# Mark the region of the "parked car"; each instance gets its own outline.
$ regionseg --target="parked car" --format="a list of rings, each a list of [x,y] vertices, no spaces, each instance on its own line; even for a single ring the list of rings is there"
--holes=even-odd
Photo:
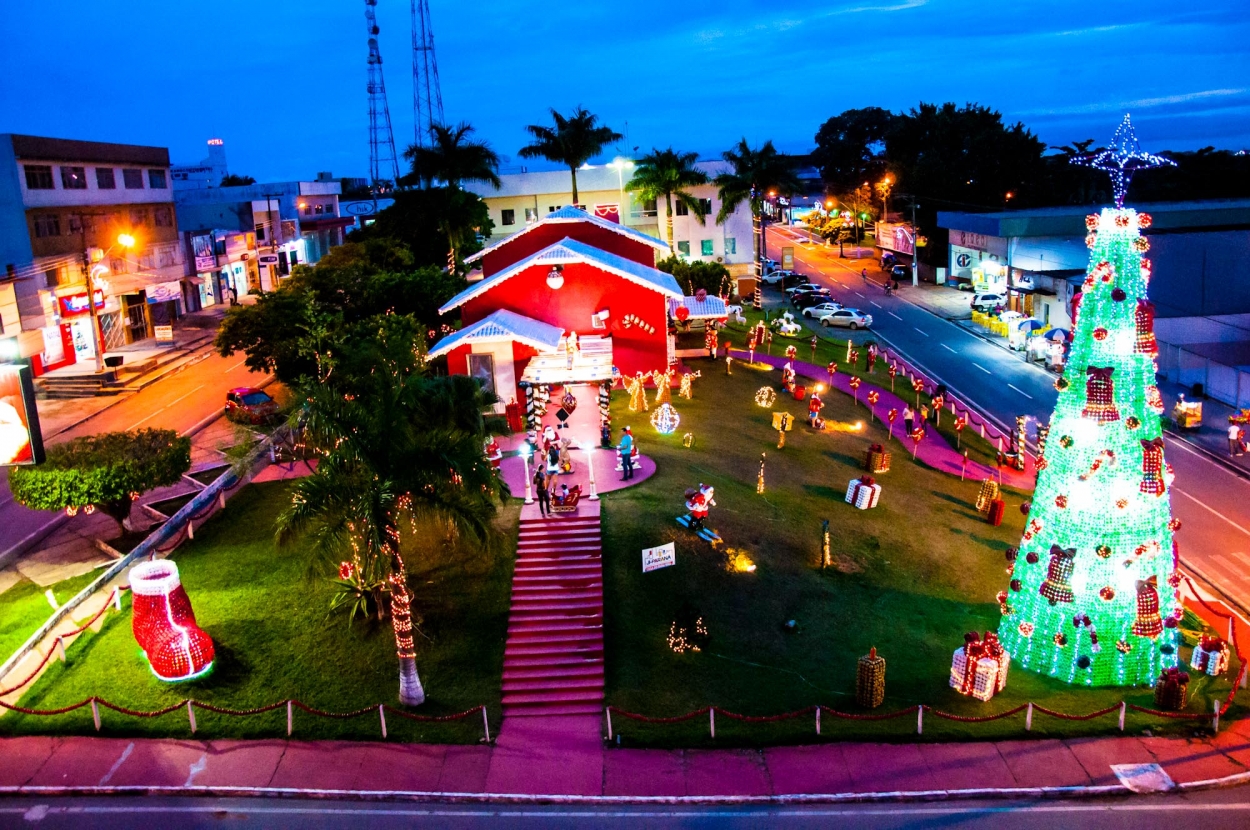
[[[768,272],[761,277],[761,283],[768,285],[775,285],[780,284],[786,280],[803,280],[806,278],[792,270],[786,270],[782,269]]]
[[[801,292],[820,290],[823,286],[809,282],[805,282],[786,288],[785,292],[790,295]]]
[[[821,317],[840,310],[844,307],[838,302],[826,299],[818,304],[808,306],[803,308],[802,314],[805,317],[819,320]]]
[[[894,280],[911,280],[911,267],[899,264],[895,264],[891,269],[890,274],[890,278]]]
[[[842,327],[847,327],[853,330],[861,328],[869,328],[872,324],[872,317],[854,308],[843,308],[819,318],[821,325],[825,327],[835,326]]]
[[[762,262],[764,274],[766,274],[777,269],[779,264],[776,260],[770,259],[764,259]]]
[[[805,309],[810,306],[821,304],[829,300],[830,294],[829,289],[820,289],[820,290],[801,292],[791,295],[790,302],[793,307],[800,309]]]
[[[1005,306],[1007,302],[1007,298],[1004,294],[995,292],[983,292],[974,294],[971,301],[971,306],[973,310],[984,312],[991,311],[1001,306]]]
[[[240,387],[228,391],[226,397],[225,414],[228,419],[236,422],[256,425],[269,423],[277,418],[279,410],[277,402],[263,390],[251,387]]]

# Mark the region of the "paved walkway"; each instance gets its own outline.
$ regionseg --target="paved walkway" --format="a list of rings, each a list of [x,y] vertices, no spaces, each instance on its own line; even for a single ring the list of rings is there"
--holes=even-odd
[[[916,449],[916,458],[931,468],[952,475],[960,475],[964,464],[964,455],[951,446],[935,429],[929,428]],[[965,476],[970,480],[1001,477],[1004,484],[1026,490],[1032,490],[1036,481],[1032,470],[1020,471],[1009,468],[992,468],[975,461],[968,461]],[[897,408],[900,413],[907,404],[903,399],[886,389],[863,383],[858,391],[859,398],[865,407],[867,394],[875,389],[881,395],[875,410],[880,419],[891,408]],[[824,384],[830,382],[826,367],[795,359],[793,365],[796,374]],[[833,376],[833,387],[848,395],[853,395],[849,385],[850,374],[839,372]],[[783,356],[773,357],[756,354],[755,361],[779,367],[789,361]],[[896,427],[898,434],[894,437],[901,441],[910,455],[912,446],[911,439],[904,440],[901,435],[905,428],[899,423]],[[747,359],[747,352],[734,349],[740,359]]]
[[[549,728],[533,737],[523,727],[540,719],[518,719],[512,732],[493,746],[400,745],[381,742],[140,740],[122,738],[34,737],[0,739],[0,787],[166,787],[307,788],[353,791],[467,794],[565,795],[635,797],[752,796],[914,793],[938,791],[1117,785],[1113,764],[1158,764],[1178,785],[1245,773],[1250,769],[1250,724],[1232,723],[1214,739],[1131,737],[1002,741],[993,743],[911,744],[836,743],[751,750],[652,750],[605,748],[596,734],[589,740],[582,719],[597,725],[597,716],[569,717],[569,733],[564,741],[552,741]]]

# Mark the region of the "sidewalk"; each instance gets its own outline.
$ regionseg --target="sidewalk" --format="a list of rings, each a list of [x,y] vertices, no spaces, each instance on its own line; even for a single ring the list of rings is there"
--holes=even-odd
[[[1250,477],[1250,454],[1235,457],[1230,454],[1227,434],[1230,416],[1240,411],[1235,408],[1209,397],[1202,397],[1201,401],[1203,406],[1203,421],[1199,430],[1183,430],[1173,427],[1169,430],[1173,437],[1183,440],[1214,456],[1216,461],[1234,470],[1243,477]],[[1177,383],[1165,382],[1158,383],[1164,398],[1165,416],[1169,415],[1179,395],[1184,394],[1187,400],[1194,400],[1190,389]],[[1250,437],[1250,427],[1246,432]]]
[[[507,746],[401,745],[382,742],[329,742],[28,737],[0,739],[0,792],[17,795],[24,788],[122,789],[175,788],[163,794],[252,794],[293,795],[305,790],[342,797],[506,800],[512,796],[554,801],[569,796],[646,800],[810,797],[814,800],[836,800],[1073,795],[1082,791],[1055,793],[1038,788],[1098,788],[1086,794],[1127,793],[1111,765],[1157,764],[1175,784],[1193,784],[1246,773],[1250,762],[1250,727],[1242,720],[1210,740],[1138,737],[1024,740],[989,743],[913,744],[836,743],[741,750],[650,750],[613,748],[581,741],[572,746],[528,742],[520,735]]]

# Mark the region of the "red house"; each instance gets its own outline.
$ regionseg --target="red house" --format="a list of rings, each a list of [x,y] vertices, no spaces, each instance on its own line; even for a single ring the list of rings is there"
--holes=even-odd
[[[684,297],[674,277],[654,268],[655,252],[668,248],[656,239],[573,208],[564,208],[479,254],[486,275],[439,309],[443,314],[460,309],[463,328],[437,343],[428,356],[447,356],[449,372],[476,376],[504,402],[525,399],[531,426],[535,425],[553,386],[598,384],[604,397],[615,376],[667,370],[673,356],[668,329],[669,304]]]

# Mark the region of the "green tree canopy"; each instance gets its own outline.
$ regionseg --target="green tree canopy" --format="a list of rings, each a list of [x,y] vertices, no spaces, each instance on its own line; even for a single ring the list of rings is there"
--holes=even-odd
[[[657,263],[657,269],[672,275],[686,294],[691,297],[700,289],[706,290],[708,294],[725,297],[732,293],[732,283],[728,269],[720,263],[701,260],[687,261],[680,257],[671,256]]]
[[[139,431],[107,433],[83,437],[48,448],[45,463],[31,467],[17,467],[10,470],[9,484],[14,499],[25,506],[37,510],[100,509],[125,529],[134,500],[143,492],[177,483],[190,468],[190,440],[170,430],[145,429]]]
[[[753,234],[757,276],[762,275],[762,260],[764,251],[762,210],[763,202],[771,190],[779,195],[788,195],[800,190],[800,185],[792,161],[778,152],[770,140],[758,148],[752,148],[744,137],[734,148],[723,153],[723,158],[731,164],[732,170],[717,176],[715,180],[722,203],[716,221],[722,224],[744,200],[749,203],[753,220]]]
[[[257,180],[253,177],[244,175],[228,174],[222,178],[219,187],[245,186],[255,184]]]
[[[526,130],[534,139],[530,144],[520,149],[518,155],[523,158],[542,158],[565,165],[569,168],[572,178],[572,202],[578,204],[577,169],[599,154],[608,143],[620,140],[623,136],[605,125],[600,124],[597,116],[579,105],[570,116],[564,116],[554,108],[550,109],[553,125],[527,125]]]
[[[498,173],[500,158],[487,142],[469,138],[474,129],[466,121],[454,127],[440,124],[433,124],[430,129],[431,145],[410,145],[404,152],[404,157],[411,162],[411,175],[400,181],[407,183],[413,180],[427,187],[438,180],[457,190],[464,181],[486,182],[497,189],[502,185]]]
[[[673,228],[673,204],[674,198],[697,218],[701,225],[705,223],[705,212],[699,200],[689,192],[690,188],[710,182],[708,175],[696,167],[698,156],[692,152],[677,152],[671,147],[664,150],[655,149],[638,160],[634,174],[626,186],[628,190],[636,192],[643,201],[657,200],[663,197],[666,205],[667,242],[671,253],[674,249]]]
[[[815,137],[816,145],[812,158],[820,169],[822,178],[829,191],[840,195],[851,192],[866,181],[873,182],[880,178],[886,167],[885,142],[896,117],[885,109],[874,107],[847,110],[827,120],[818,130]]]
[[[393,194],[394,204],[378,213],[374,223],[349,235],[351,241],[386,239],[398,241],[408,248],[416,265],[447,267],[449,244],[460,259],[481,249],[478,237],[489,237],[494,226],[485,202],[475,194],[464,190],[445,187],[430,188],[402,190]]]

